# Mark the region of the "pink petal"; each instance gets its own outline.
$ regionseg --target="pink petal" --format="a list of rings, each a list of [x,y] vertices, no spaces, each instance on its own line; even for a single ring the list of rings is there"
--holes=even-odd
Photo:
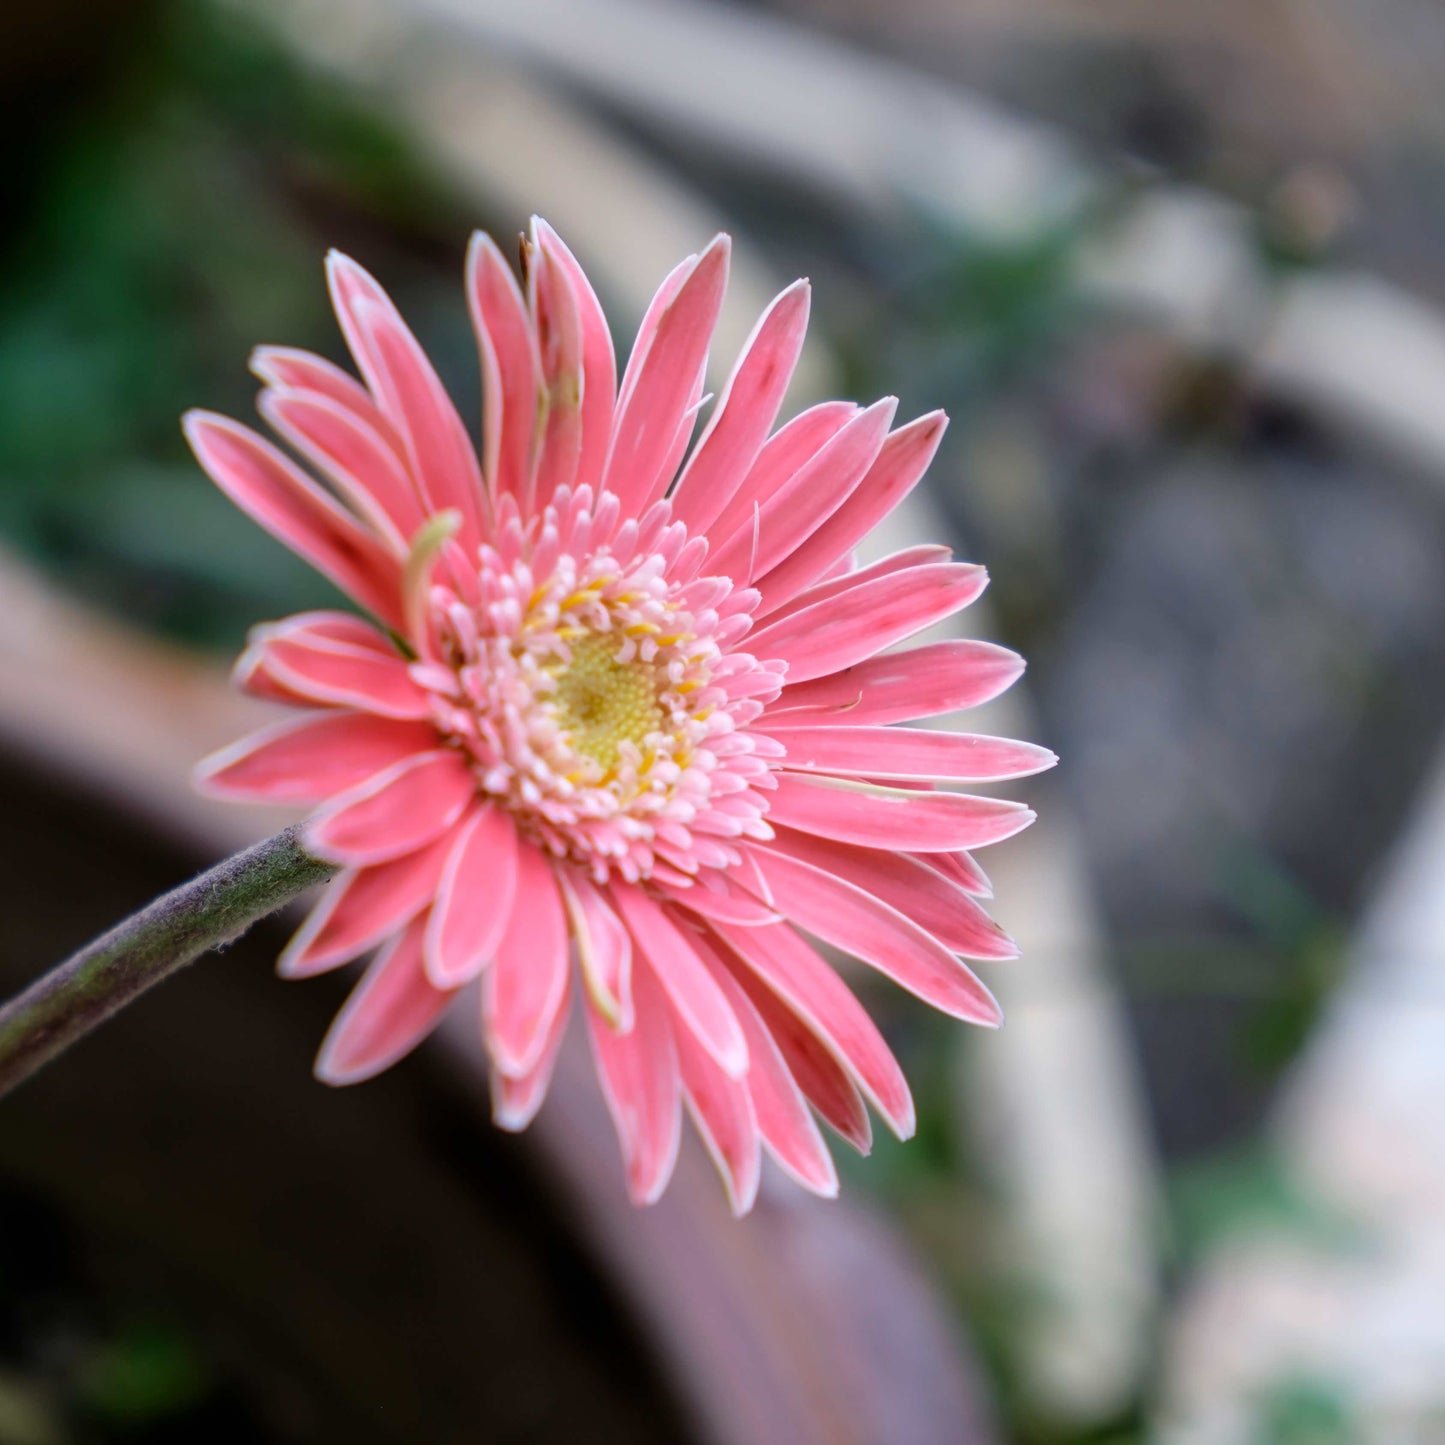
[[[717,881],[702,876],[690,886],[657,885],[658,890],[680,907],[703,918],[734,922],[746,926],[754,926],[781,921],[782,916],[729,881],[727,875],[710,868],[706,873],[717,875]]]
[[[373,623],[354,613],[337,610],[319,609],[291,615],[278,623],[262,624],[252,630],[252,636],[284,635],[314,639],[318,645],[327,644],[361,650],[369,650],[382,656],[395,658],[397,654],[394,644]]]
[[[248,647],[238,658],[232,669],[231,679],[234,685],[251,696],[268,701],[274,701],[296,706],[307,706],[309,701],[276,680],[260,664],[262,655],[259,649],[253,645]]]
[[[483,536],[482,516],[485,503],[481,473],[472,443],[452,401],[415,338],[391,306],[364,301],[357,306],[357,322],[367,329],[383,370],[382,403],[402,436],[410,469],[430,515],[453,509],[462,517],[456,540],[470,556]]]
[[[580,969],[593,1007],[608,1021],[609,1025],[625,1033],[632,1025],[634,1017],[631,989],[632,957],[631,937],[602,890],[575,869],[559,875],[558,880],[568,912]]]
[[[528,293],[539,359],[541,379],[538,427],[539,441],[532,495],[532,508],[539,511],[550,501],[558,487],[571,485],[575,478],[582,440],[582,329],[577,299],[568,275],[545,246],[532,246],[528,271]]]
[[[704,938],[699,943],[699,952],[728,999],[742,1026],[749,1050],[749,1069],[746,1082],[758,1131],[781,1166],[802,1186],[824,1197],[836,1197],[839,1182],[829,1151],[780,1047],[758,1011],[717,950]]]
[[[973,857],[967,851],[945,852],[923,854],[915,860],[956,882],[967,892],[976,897],[993,898],[993,887],[986,873]]]
[[[318,801],[367,781],[403,759],[436,745],[436,732],[428,724],[379,718],[360,712],[307,717],[273,726],[209,756],[196,767],[195,786],[212,796],[262,801]]]
[[[742,962],[730,963],[726,951],[715,954],[728,964],[734,978],[776,1046],[799,1090],[829,1125],[857,1151],[866,1156],[872,1149],[872,1131],[866,1105],[850,1074],[812,1032],[806,1023]]]
[[[519,846],[514,822],[498,805],[484,804],[458,831],[439,884],[425,939],[424,958],[428,974],[438,988],[455,989],[476,976],[491,958],[512,918],[518,868]]]
[[[278,973],[287,978],[309,977],[340,966],[397,932],[433,900],[453,839],[448,833],[425,847],[394,860],[371,867],[343,872],[326,888],[321,900],[278,958]]]
[[[878,577],[787,615],[749,635],[748,648],[755,657],[788,661],[788,680],[798,683],[849,667],[969,605],[982,592],[987,580],[985,569],[967,564],[932,564]]]
[[[857,416],[861,408],[850,402],[830,401],[813,406],[789,420],[766,442],[741,482],[708,498],[695,487],[689,503],[696,521],[690,524],[693,533],[725,537],[751,523],[751,518],[774,493],[789,482],[823,447]]]
[[[497,943],[493,961],[483,978],[483,1003],[487,1042],[499,1072],[520,1079],[534,1069],[542,1056],[551,1029],[566,993],[569,955],[567,922],[552,865],[538,847],[526,844],[518,849],[514,900],[510,924]]]
[[[296,613],[278,623],[264,623],[247,634],[247,645],[231,672],[231,681],[251,695],[306,707],[315,705],[315,699],[299,694],[276,680],[266,669],[266,648],[272,636],[300,637],[362,649],[381,657],[396,657],[396,649],[367,621],[353,613],[318,609],[309,613]]]
[[[624,378],[603,485],[619,498],[624,516],[637,515],[663,494],[672,478],[664,471],[699,384],[726,286],[730,241],[721,234],[701,254],[668,304],[640,332]]]
[[[359,603],[395,628],[402,625],[399,588],[400,564],[387,548],[269,443],[248,428],[211,412],[189,411],[183,421],[184,432],[201,466],[235,504]]]
[[[1018,947],[959,883],[928,866],[928,862],[905,853],[859,848],[780,828],[771,847],[845,880],[886,902],[931,934],[953,952],[976,958],[996,960],[1017,958]],[[930,854],[930,859],[951,856]]]
[[[315,1068],[317,1078],[331,1085],[352,1084],[374,1076],[403,1058],[432,1031],[454,996],[436,989],[427,978],[421,961],[421,942],[424,920],[417,918],[374,961],[332,1025],[321,1048]]]
[[[270,691],[306,704],[353,708],[387,718],[419,720],[431,716],[429,695],[412,680],[408,664],[371,628],[364,637],[339,637],[328,623],[318,626],[311,620],[318,614],[302,614],[272,626],[254,629],[251,644],[237,663],[237,681],[248,687],[259,672],[273,685]]]
[[[539,1060],[529,1072],[517,1078],[510,1077],[493,1068],[491,1075],[493,1121],[500,1127],[511,1132],[519,1132],[530,1124],[543,1103],[552,1078],[566,1031],[571,1001],[571,981],[569,972],[564,974],[563,997],[548,1029]]]
[[[948,420],[942,412],[932,412],[892,432],[883,443],[870,469],[829,516],[757,583],[763,599],[758,615],[765,615],[825,576],[831,566],[846,557],[898,504],[920,480],[936,452]]]
[[[269,424],[328,477],[347,503],[404,559],[411,540],[425,519],[422,500],[398,452],[375,428],[347,408],[319,393],[272,388],[263,393],[257,405]]]
[[[627,1033],[616,1032],[589,1004],[586,1014],[599,1079],[622,1146],[629,1194],[635,1204],[651,1204],[661,1195],[674,1169],[679,1144],[681,1119],[678,1065],[665,999],[650,969],[644,963],[633,972],[637,1020]]]
[[[616,399],[614,418],[621,412],[636,387],[641,362],[645,356],[644,339],[652,336],[656,331],[659,321],[697,266],[699,255],[695,253],[686,257],[668,273],[650,301],[638,329]]]
[[[765,573],[789,555],[838,507],[869,470],[886,436],[898,402],[890,396],[859,413],[785,483],[760,503],[755,516],[746,518],[730,536],[717,526],[710,533],[715,547],[709,555],[710,568],[719,574],[745,580]]]
[[[850,1075],[900,1139],[910,1137],[915,1129],[915,1111],[905,1077],[869,1015],[831,967],[787,924],[751,928],[719,923],[712,927],[738,958],[798,1016],[812,1035]]]
[[[811,294],[807,281],[797,281],[772,302],[753,331],[678,482],[673,498],[673,516],[686,524],[694,535],[702,534],[719,513],[731,493],[755,462],[775,419],[799,358],[807,325]]]
[[[952,793],[911,791],[779,772],[769,811],[770,820],[810,833],[859,846],[918,852],[947,852],[1001,841],[1024,829],[1036,816],[1026,806],[1006,800]]]
[[[997,1004],[981,982],[939,942],[910,919],[863,889],[788,855],[757,846],[752,850],[780,903],[793,923],[874,967],[906,989],[951,1016],[995,1027],[1003,1020]]]
[[[855,561],[845,559],[830,571],[829,575],[803,592],[791,602],[781,605],[768,615],[767,621],[771,625],[795,614],[803,609],[852,591],[864,584],[923,566],[952,562],[953,553],[949,547],[938,544],[918,544],[895,552],[864,567],[857,567]]]
[[[600,485],[611,436],[617,384],[615,358],[610,329],[600,303],[575,257],[546,222],[533,217],[535,242],[567,277],[571,285],[578,314],[582,340],[581,437],[574,486],[590,486],[595,493]]]
[[[316,855],[351,867],[384,862],[424,846],[455,823],[468,803],[476,796],[476,780],[460,754],[448,748],[412,754],[332,800],[306,823],[305,843]]]
[[[250,363],[252,372],[269,386],[279,389],[308,392],[321,396],[347,411],[380,436],[391,449],[400,453],[400,441],[390,423],[380,412],[370,394],[354,377],[320,356],[295,348],[276,346],[259,346],[253,351]]]
[[[466,268],[468,300],[481,354],[483,393],[483,427],[486,480],[494,496],[513,495],[525,504],[529,500],[539,383],[539,366],[534,335],[521,289],[496,244],[483,232],[475,232],[469,246]]]
[[[483,503],[481,477],[473,446],[451,400],[426,355],[380,285],[355,262],[333,250],[326,261],[334,307],[351,350],[383,412],[396,429],[428,514],[454,508],[463,519],[459,539],[469,552],[481,540],[480,513]]]
[[[939,715],[981,704],[1002,693],[1024,670],[1023,658],[1004,648],[975,640],[951,640],[873,657],[843,671],[795,685],[788,686],[768,712],[766,725],[770,732],[844,716],[848,722],[881,725]]]
[[[748,1213],[756,1199],[761,1169],[761,1139],[746,1078],[732,1078],[723,1072],[686,1027],[673,1029],[679,1069],[686,1100],[696,1127],[721,1176],[733,1215],[738,1218]]]
[[[726,1000],[693,947],[690,939],[639,886],[618,884],[611,888],[611,897],[636,946],[649,959],[676,1014],[728,1075],[739,1078],[747,1069],[747,1052],[741,1029]]]
[[[995,737],[919,728],[825,724],[779,728],[777,735],[787,748],[785,764],[790,770],[908,780],[998,781],[1033,775],[1057,764],[1054,753],[1034,744]]]

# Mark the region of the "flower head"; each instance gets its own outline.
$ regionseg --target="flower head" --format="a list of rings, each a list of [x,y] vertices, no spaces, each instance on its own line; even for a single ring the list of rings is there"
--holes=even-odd
[[[465,276],[484,377],[481,456],[419,345],[378,283],[345,256],[327,262],[333,301],[362,382],[312,354],[268,346],[255,353],[262,415],[322,481],[251,430],[213,413],[189,413],[185,429],[201,465],[241,508],[342,588],[368,614],[316,611],[257,628],[236,668],[241,686],[303,713],[204,762],[202,786],[225,797],[313,804],[306,844],[343,869],[280,959],[284,976],[308,977],[378,950],[322,1046],[317,1074],[338,1084],[384,1070],[424,1038],[462,989],[478,980],[497,1122],[518,1130],[541,1105],[576,992],[637,1201],[656,1199],[671,1172],[685,1103],[742,1213],[756,1194],[762,1145],[806,1188],[831,1195],[838,1182],[814,1112],[861,1150],[871,1141],[866,1099],[901,1137],[914,1127],[909,1087],[869,1016],[805,934],[854,955],[945,1012],[985,1025],[999,1022],[996,1003],[960,958],[1003,959],[1016,950],[978,904],[989,888],[970,851],[1014,834],[1033,818],[1024,806],[937,785],[1024,776],[1054,761],[1043,748],[990,737],[895,726],[977,704],[1005,689],[1023,668],[1014,653],[974,640],[888,650],[976,599],[987,577],[939,547],[915,547],[860,569],[852,549],[920,479],[944,431],[941,412],[893,429],[894,404],[823,403],[772,429],[802,344],[810,293],[802,281],[782,293],[761,318],[694,445],[707,353],[723,296],[729,248],[724,236],[671,272],[648,311],[619,386],[604,314],[578,263],[550,227],[535,221],[519,284],[489,237],[474,238]]]

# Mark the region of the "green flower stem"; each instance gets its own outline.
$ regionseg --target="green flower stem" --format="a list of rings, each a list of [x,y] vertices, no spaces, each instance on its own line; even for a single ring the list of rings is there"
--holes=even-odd
[[[0,1097],[131,1001],[202,954],[233,942],[258,920],[274,912],[309,887],[329,879],[337,867],[306,854],[294,827],[226,860],[148,905],[53,969],[0,1009]]]

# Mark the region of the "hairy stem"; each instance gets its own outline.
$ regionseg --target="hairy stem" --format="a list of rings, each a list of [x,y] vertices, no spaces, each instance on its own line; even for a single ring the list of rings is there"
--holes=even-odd
[[[280,908],[308,887],[332,877],[337,867],[311,857],[301,848],[296,829],[290,829],[226,860],[148,905],[38,979],[25,991],[0,1008],[0,1097],[132,1000],[202,954],[232,942],[257,921]]]

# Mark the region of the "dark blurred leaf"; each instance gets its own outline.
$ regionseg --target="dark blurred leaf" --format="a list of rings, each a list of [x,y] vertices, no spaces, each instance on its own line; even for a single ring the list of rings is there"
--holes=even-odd
[[[303,71],[258,29],[201,3],[178,3],[138,14],[129,45],[116,46],[110,75],[61,126],[33,199],[0,270],[0,531],[91,600],[190,641],[234,645],[247,622],[335,600],[335,594],[217,495],[189,457],[179,432],[179,415],[190,404],[247,415],[254,386],[243,365],[255,342],[282,341],[336,354],[339,340],[329,312],[320,261],[328,243],[361,226],[415,238],[457,222],[454,201],[423,172],[399,137],[347,94]],[[462,350],[450,332],[446,350]]]
[[[207,1369],[179,1329],[156,1321],[133,1322],[114,1338],[99,1347],[83,1369],[78,1388],[88,1413],[106,1423],[135,1426],[187,1410],[205,1394],[210,1383]]]

